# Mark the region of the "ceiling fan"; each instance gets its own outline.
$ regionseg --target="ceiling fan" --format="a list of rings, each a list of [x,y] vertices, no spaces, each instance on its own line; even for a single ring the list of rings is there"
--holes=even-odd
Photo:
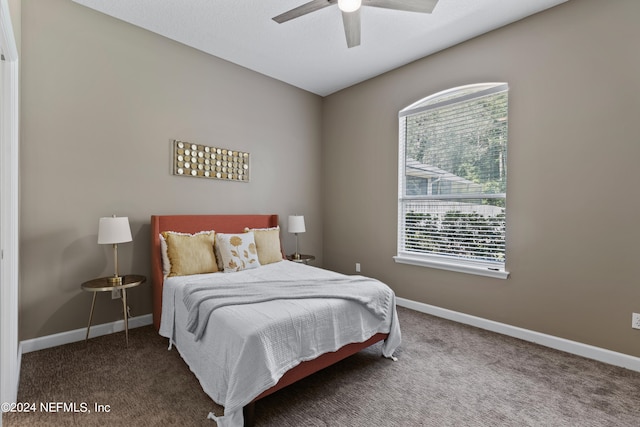
[[[361,5],[390,9],[422,13],[431,13],[439,0],[312,0],[300,6],[290,10],[277,16],[272,19],[278,23],[283,23],[288,21],[319,10],[332,5],[337,4],[342,13],[343,22],[347,44],[349,48],[360,45],[360,9]]]

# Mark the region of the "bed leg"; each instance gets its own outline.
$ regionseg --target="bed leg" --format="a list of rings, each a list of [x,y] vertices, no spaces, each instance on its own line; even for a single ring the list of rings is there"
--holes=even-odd
[[[243,407],[244,427],[253,427],[255,422],[255,402],[252,402]]]

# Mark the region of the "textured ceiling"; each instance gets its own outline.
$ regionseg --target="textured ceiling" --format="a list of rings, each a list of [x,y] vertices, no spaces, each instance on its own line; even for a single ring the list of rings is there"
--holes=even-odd
[[[107,0],[72,0],[78,3],[221,58],[319,95],[324,96],[492,30],[559,4],[568,0],[440,0],[431,15],[370,7],[363,7],[361,11],[361,45],[350,49],[346,45],[340,10],[334,5],[282,24],[275,23],[271,18],[304,3],[309,0]]]

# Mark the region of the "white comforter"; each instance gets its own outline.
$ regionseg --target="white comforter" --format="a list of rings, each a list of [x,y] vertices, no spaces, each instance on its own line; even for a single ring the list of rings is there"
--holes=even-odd
[[[316,298],[273,300],[250,304],[224,306],[212,311],[199,341],[186,328],[189,313],[183,301],[185,287],[209,285],[216,286],[247,283],[254,291],[258,281],[331,280],[348,277],[334,272],[287,261],[283,261],[257,268],[233,273],[219,273],[167,278],[163,292],[163,307],[160,334],[170,339],[201,383],[204,391],[216,402],[226,407],[224,417],[216,417],[219,427],[243,425],[242,408],[261,393],[276,384],[284,373],[303,361],[314,359],[324,353],[334,351],[349,343],[362,342],[379,332],[390,333],[383,347],[383,355],[390,358],[400,343],[400,331],[393,292],[387,288],[392,301],[380,316],[358,302],[346,299]]]

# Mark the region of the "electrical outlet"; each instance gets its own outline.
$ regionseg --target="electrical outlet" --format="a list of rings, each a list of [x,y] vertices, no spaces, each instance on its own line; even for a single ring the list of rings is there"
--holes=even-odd
[[[640,313],[632,313],[632,328],[636,329],[640,329]]]
[[[360,272],[361,271],[361,267],[360,263],[356,263],[355,266],[355,270],[356,272]]]
[[[117,299],[121,298],[121,290],[119,289],[112,289],[112,293],[111,295],[112,299]]]

